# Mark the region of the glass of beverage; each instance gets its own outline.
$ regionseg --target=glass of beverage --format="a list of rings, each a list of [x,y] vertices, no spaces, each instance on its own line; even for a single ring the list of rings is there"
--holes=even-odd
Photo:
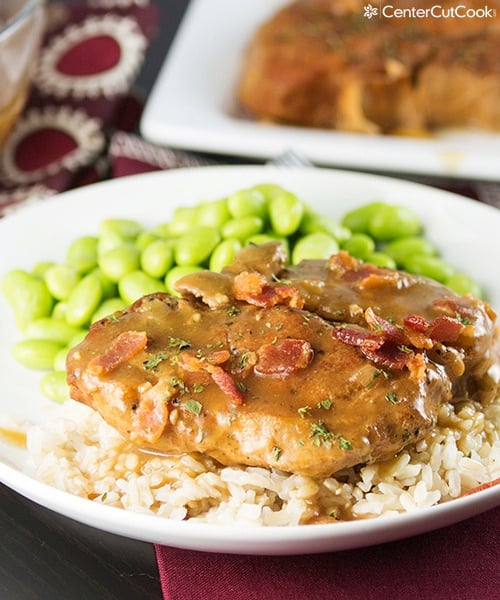
[[[44,0],[0,0],[0,151],[7,138],[28,97],[32,79],[35,69],[44,28]]]

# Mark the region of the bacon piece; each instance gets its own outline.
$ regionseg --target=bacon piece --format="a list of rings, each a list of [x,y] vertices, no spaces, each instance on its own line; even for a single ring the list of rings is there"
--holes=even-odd
[[[399,344],[392,340],[355,326],[347,326],[333,327],[332,333],[335,338],[348,344],[358,347],[364,356],[375,363],[386,368],[401,369],[407,366],[408,362],[413,355],[412,351],[403,350]]]
[[[147,441],[149,443],[155,443],[161,436],[167,423],[168,417],[168,410],[164,401],[158,401],[150,397],[143,397],[140,402],[134,414],[132,421],[132,438],[138,440],[138,439]]]
[[[234,277],[233,290],[236,299],[245,301],[250,297],[258,296],[262,293],[264,288],[267,284],[267,280],[265,276],[259,273],[255,272],[250,273],[250,272],[245,271],[238,274]]]
[[[120,334],[107,349],[104,353],[92,359],[89,363],[89,371],[95,374],[107,373],[110,372],[126,362],[145,348],[147,344],[147,334],[143,331],[125,331]]]
[[[464,328],[464,325],[457,319],[446,315],[437,317],[429,322],[423,317],[416,315],[410,315],[404,318],[404,325],[408,328],[424,334],[433,341],[444,342],[455,342]]]
[[[260,347],[257,353],[258,359],[254,369],[257,373],[265,375],[284,376],[307,367],[313,357],[313,351],[309,342],[299,339],[287,338],[275,344],[266,344]]]
[[[258,273],[242,272],[235,276],[233,287],[234,296],[237,299],[262,308],[268,308],[280,304],[296,308],[301,308],[305,305],[298,289],[290,286],[277,286],[269,285],[264,275]]]
[[[477,316],[477,306],[470,298],[464,297],[465,298],[460,297],[454,298],[451,297],[439,299],[433,302],[433,307],[440,310],[446,315],[451,317],[455,317],[458,315],[461,317],[469,318],[474,321]],[[486,303],[487,312],[491,311],[491,308]]]
[[[338,278],[351,283],[360,288],[370,288],[385,287],[389,284],[397,285],[401,276],[398,272],[382,268],[369,263],[364,263],[353,257],[345,251],[342,250],[331,256],[328,263],[328,269]]]
[[[424,333],[427,331],[429,323],[424,317],[417,315],[407,315],[404,320],[404,325],[407,327],[419,332]]]
[[[415,354],[411,351],[402,350],[400,346],[391,341],[386,341],[376,350],[370,350],[362,346],[360,348],[361,352],[370,360],[376,364],[386,368],[395,369],[399,370],[409,366],[410,361]]]
[[[186,352],[179,353],[179,365],[184,369],[191,372],[205,371],[210,374],[211,378],[226,396],[238,405],[243,404],[243,396],[241,391],[236,385],[232,376],[223,369],[220,365],[228,361],[230,357],[230,353],[225,350],[214,352],[207,356],[200,358]]]
[[[349,345],[361,347],[371,351],[374,351],[378,349],[383,345],[384,341],[380,336],[377,336],[369,331],[353,324],[354,325],[343,325],[335,327],[332,330],[333,337]]]
[[[244,399],[241,390],[237,386],[230,374],[220,367],[215,367],[210,372],[212,379],[225,395],[237,405],[243,405]]]
[[[404,333],[404,330],[393,323],[375,314],[372,308],[368,307],[365,311],[364,315],[366,321],[372,330],[378,335],[382,336],[386,339],[399,344],[404,344],[408,341]]]
[[[431,339],[441,342],[456,342],[464,326],[458,319],[445,316],[441,316],[434,319],[429,326],[428,334]]]
[[[361,263],[355,258],[346,251],[341,249],[339,252],[331,256],[328,262],[328,269],[338,277],[343,278],[347,272],[354,272],[359,267]]]

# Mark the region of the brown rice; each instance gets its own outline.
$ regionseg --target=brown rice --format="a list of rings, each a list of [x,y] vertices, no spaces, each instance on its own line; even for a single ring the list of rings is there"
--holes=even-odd
[[[31,468],[38,479],[65,491],[107,505],[179,520],[188,518],[213,523],[242,523],[258,525],[293,525],[331,518],[342,520],[361,519],[406,512],[448,501],[500,476],[500,401],[485,408],[475,402],[464,402],[454,405],[446,404],[441,407],[437,426],[429,436],[389,460],[346,471],[322,480],[256,467],[224,467],[207,457],[194,454],[164,457],[143,454],[127,442],[93,410],[69,399],[61,408],[57,417],[44,426],[33,426],[28,430],[27,441]]]

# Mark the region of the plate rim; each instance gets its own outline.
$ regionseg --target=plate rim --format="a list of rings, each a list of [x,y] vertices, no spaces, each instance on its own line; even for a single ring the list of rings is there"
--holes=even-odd
[[[287,0],[257,0],[240,7],[240,12],[235,14],[233,0],[191,0],[186,10],[148,98],[140,123],[140,130],[143,137],[154,143],[165,144],[188,150],[261,159],[273,159],[290,148],[301,152],[318,165],[345,168],[363,168],[386,173],[388,163],[393,173],[500,181],[495,153],[500,143],[500,135],[486,132],[467,133],[451,132],[436,140],[390,136],[371,136],[330,130],[266,124],[234,117],[228,107],[235,104],[233,91],[238,73],[235,58],[231,56],[228,69],[217,69],[216,76],[203,78],[200,60],[204,66],[220,62],[222,52],[213,48],[211,41],[223,35],[229,36],[228,44],[240,58],[251,32],[249,23],[241,24],[241,10],[245,11],[245,17],[261,22],[263,13],[268,14],[285,4]],[[223,29],[222,21],[213,15],[233,14],[229,30]],[[223,96],[210,86],[215,82],[224,92]],[[193,73],[199,74],[199,81],[192,79]],[[363,153],[359,152],[359,145],[363,145]]]
[[[0,452],[0,481],[40,504],[76,520],[80,520],[75,511],[81,506],[85,506],[85,515],[90,510],[91,518],[82,521],[92,526],[95,509],[99,511],[99,528],[105,529],[105,518],[112,514],[109,532],[146,541],[211,552],[247,553],[254,554],[290,554],[335,551],[366,546],[408,537],[408,533],[401,532],[401,524],[411,525],[411,535],[423,533],[432,529],[463,520],[462,511],[466,509],[468,518],[500,504],[500,486],[483,490],[469,497],[463,497],[426,509],[419,509],[418,513],[398,514],[395,518],[383,517],[367,520],[327,525],[302,526],[282,528],[277,527],[245,528],[246,541],[234,540],[234,527],[215,524],[171,521],[152,515],[135,515],[133,519],[136,524],[132,535],[123,532],[118,514],[122,517],[129,514],[122,509],[102,506],[84,498],[78,498],[32,478],[7,464]],[[333,181],[340,178],[346,181],[362,180],[366,183],[374,181],[401,189],[431,192],[435,196],[472,207],[488,216],[493,214],[498,218],[500,214],[497,210],[459,195],[420,184],[377,175],[355,173],[348,171],[328,169],[291,169],[287,170],[255,165],[197,167],[144,174],[106,181],[63,193],[22,208],[0,221],[0,233],[8,228],[11,223],[22,222],[32,214],[37,216],[53,203],[56,208],[76,198],[80,203],[90,194],[99,198],[113,189],[140,188],[148,189],[164,180],[188,181],[198,173],[202,178],[219,178],[222,173],[231,173],[235,181],[245,174],[250,178],[255,177],[271,179],[273,174],[280,173],[280,177],[295,177],[299,180],[318,177]],[[195,540],[199,526],[205,531],[214,531],[215,540],[223,538],[222,546],[206,540]],[[153,529],[158,529],[159,520],[164,523],[162,530],[157,538],[150,532],[145,540],[140,534],[140,528],[151,521]],[[357,531],[367,527],[375,531],[375,539],[361,544]],[[316,537],[308,538],[305,532],[308,527],[315,527]],[[301,546],[283,550],[282,544],[291,542]],[[349,540],[347,535],[342,532],[346,528],[350,531],[354,529],[356,535]],[[64,498],[71,501],[65,512],[60,509]],[[343,535],[340,540],[332,534],[333,526]],[[36,489],[34,493],[27,489],[33,481]],[[279,532],[280,541],[272,538]],[[44,505],[40,500],[40,495],[47,501]],[[301,531],[297,538],[293,536],[296,531]]]

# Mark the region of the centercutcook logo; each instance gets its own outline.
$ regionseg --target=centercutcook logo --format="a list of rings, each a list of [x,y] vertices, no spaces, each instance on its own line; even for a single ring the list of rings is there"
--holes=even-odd
[[[427,8],[417,7],[397,8],[390,4],[375,6],[370,3],[364,6],[364,17],[371,19],[377,16],[387,18],[448,18],[457,18],[461,19],[474,18],[486,19],[496,17],[496,9],[486,6],[478,8],[473,8],[460,4],[450,7],[443,7],[439,3]]]

